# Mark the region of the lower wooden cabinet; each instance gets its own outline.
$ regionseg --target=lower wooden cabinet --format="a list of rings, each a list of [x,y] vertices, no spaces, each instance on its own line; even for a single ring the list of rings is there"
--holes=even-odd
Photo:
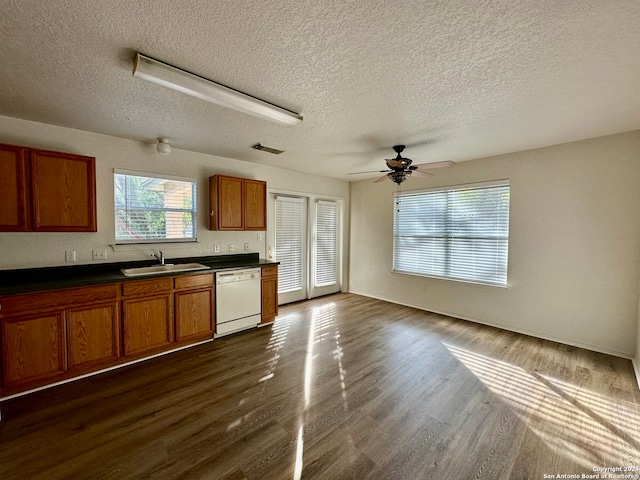
[[[68,357],[68,367],[70,371],[75,367],[86,366],[115,361],[120,355],[120,334],[118,308],[118,302],[113,302],[108,304],[68,309],[66,317],[66,324]]]
[[[271,265],[269,266],[262,267],[261,282],[262,309],[261,320],[261,324],[265,324],[273,322],[278,314],[278,269],[277,265]]]
[[[5,387],[13,387],[23,384],[41,381],[45,383],[48,379],[64,373],[67,369],[65,336],[64,331],[64,311],[58,311],[45,314],[4,319],[2,323],[2,349],[3,383]]]
[[[172,278],[157,279],[127,283],[122,284],[124,298],[122,302],[123,330],[123,355],[136,355],[160,349],[169,345],[174,341],[172,298]]]
[[[0,297],[0,338],[1,342],[0,395],[23,391],[161,352],[185,345],[214,338],[215,313],[214,276],[212,272],[133,281]],[[277,265],[269,265],[262,268],[262,324],[273,322],[277,314]]]
[[[175,294],[176,334],[176,341],[181,341],[190,339],[196,337],[211,337],[213,334],[213,314],[212,310],[213,298],[212,288],[205,291],[177,293]]]

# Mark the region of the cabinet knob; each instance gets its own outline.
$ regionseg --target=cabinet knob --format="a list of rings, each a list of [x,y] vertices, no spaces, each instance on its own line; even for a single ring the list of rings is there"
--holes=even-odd
[[[211,211],[210,214],[211,217],[215,216],[214,215],[214,211]]]

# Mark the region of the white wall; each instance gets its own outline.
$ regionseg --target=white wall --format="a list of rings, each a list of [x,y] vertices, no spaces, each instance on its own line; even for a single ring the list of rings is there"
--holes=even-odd
[[[91,259],[92,249],[107,249],[108,262],[149,259],[152,252],[162,249],[168,258],[205,255],[214,255],[213,244],[221,245],[220,254],[228,253],[229,244],[235,244],[235,253],[243,252],[244,242],[250,242],[250,252],[259,252],[261,257],[265,256],[266,235],[258,242],[256,232],[214,232],[208,230],[208,177],[219,173],[267,181],[268,188],[344,198],[348,225],[349,187],[347,182],[219,157],[175,149],[169,157],[156,154],[154,145],[76,130],[0,116],[0,143],[5,143],[60,151],[96,157],[98,231],[94,233],[0,233],[0,270],[46,266],[65,265],[65,250],[76,250],[77,264],[96,263]],[[113,189],[113,168],[175,175],[196,178],[198,182],[198,244],[165,244],[160,247],[135,246],[117,247],[114,252],[110,246],[115,240]]]
[[[351,183],[351,220],[350,287],[351,291],[540,337],[627,357],[638,353],[636,345],[640,280],[640,131],[512,154],[460,163],[451,168],[434,171],[438,175],[431,180],[411,179],[402,185],[403,190],[462,184],[501,179],[511,179],[510,237],[508,277],[509,289],[392,273],[392,194],[397,186],[389,182],[374,184],[369,180]]]
[[[640,301],[639,299],[638,312],[638,321],[636,341],[636,345],[635,356],[633,359],[633,364],[637,381],[640,389]],[[639,296],[640,298],[640,293]]]

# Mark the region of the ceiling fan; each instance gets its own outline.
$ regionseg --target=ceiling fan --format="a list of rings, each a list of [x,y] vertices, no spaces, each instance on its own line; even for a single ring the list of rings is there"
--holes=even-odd
[[[388,178],[399,185],[412,175],[427,178],[434,176],[434,174],[426,171],[428,169],[451,166],[456,163],[452,161],[445,161],[430,163],[415,165],[411,165],[413,160],[401,156],[401,152],[405,149],[405,145],[397,145],[392,148],[397,154],[396,158],[392,159],[386,159],[387,170],[381,170],[349,173],[349,175],[355,174],[372,173],[377,172],[386,174],[374,181],[375,184]]]

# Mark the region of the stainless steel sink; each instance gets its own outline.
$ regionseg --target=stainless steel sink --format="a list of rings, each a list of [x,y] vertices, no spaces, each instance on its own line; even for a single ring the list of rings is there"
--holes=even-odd
[[[139,276],[152,275],[170,273],[177,273],[189,271],[206,270],[211,269],[208,266],[197,263],[187,263],[183,264],[177,264],[155,265],[147,267],[142,267],[125,269],[121,269],[121,271],[126,277]]]

